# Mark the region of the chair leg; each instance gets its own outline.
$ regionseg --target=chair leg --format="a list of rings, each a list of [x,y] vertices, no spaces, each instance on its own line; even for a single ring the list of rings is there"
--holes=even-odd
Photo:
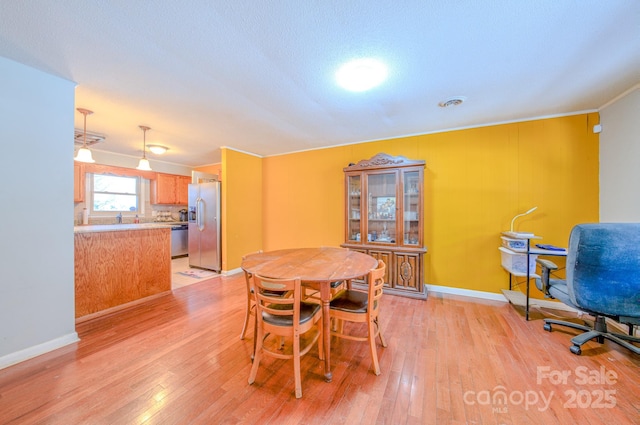
[[[599,343],[602,338],[603,340],[602,333],[594,330],[590,330],[590,331],[580,334],[572,338],[571,341],[574,345],[580,346],[593,339],[597,338]]]
[[[295,394],[296,398],[302,398],[301,379],[300,353],[300,343],[298,335],[294,335],[293,340],[293,354],[294,372],[295,390]]]
[[[638,338],[631,339],[627,338],[622,338],[622,335],[608,333],[603,335],[607,339],[618,344],[619,345],[628,349],[636,354],[640,354],[640,347],[634,345],[630,343],[625,341],[625,339],[630,341],[639,342]]]
[[[254,357],[249,379],[248,380],[248,384],[254,384],[259,365],[263,352],[262,344],[262,340],[263,334],[262,329],[259,329],[257,334],[258,335],[254,334],[254,347],[256,340],[260,339],[261,343],[254,351]]]
[[[377,354],[377,350],[375,341],[375,337],[376,333],[375,332],[376,326],[374,321],[370,320],[368,324],[368,339],[372,360],[375,375],[380,375],[380,369]]]
[[[252,305],[250,300],[248,300],[244,323],[243,326],[240,337],[241,341],[245,338],[248,325],[251,314]]]
[[[254,361],[256,351],[257,343],[257,335],[258,331],[257,326],[257,316],[254,315],[254,332],[253,349],[251,357],[251,360]]]
[[[621,338],[622,335],[605,332],[605,333],[596,330],[592,330],[578,335],[571,339],[572,346],[570,348],[571,352],[577,355],[581,355],[581,346],[592,339],[602,340],[607,339],[624,347],[637,354],[640,354],[640,348],[628,342],[624,341],[625,338]],[[637,338],[634,342],[638,342]]]
[[[634,342],[640,342],[640,338],[628,335],[609,332],[611,334],[621,339]]]
[[[386,340],[385,340],[378,321],[378,318],[376,318],[375,321],[375,323],[379,338],[380,338],[381,345],[386,348],[387,346]]]
[[[603,344],[606,338],[628,349],[637,354],[640,354],[640,348],[625,341],[640,342],[640,338],[635,338],[625,335],[608,332],[606,320],[603,316],[596,316],[593,327],[577,324],[572,322],[568,322],[551,319],[544,319],[544,329],[547,331],[552,331],[551,324],[566,326],[575,329],[585,331],[571,339],[572,345],[569,350],[576,355],[581,355],[581,346],[594,338],[598,343]]]
[[[593,329],[591,327],[578,324],[571,322],[562,321],[553,319],[544,319],[544,330],[551,332],[552,328],[551,325],[554,324],[568,327],[579,330],[589,331]]]

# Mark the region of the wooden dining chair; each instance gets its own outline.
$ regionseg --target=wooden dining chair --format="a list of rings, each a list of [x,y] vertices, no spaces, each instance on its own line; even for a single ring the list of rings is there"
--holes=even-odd
[[[379,314],[386,266],[382,260],[378,260],[378,267],[369,271],[367,278],[369,288],[367,292],[350,289],[343,291],[330,302],[330,316],[332,320],[337,322],[332,330],[331,335],[346,339],[369,342],[370,350],[375,375],[380,375],[380,371],[375,340],[378,336],[383,347],[387,346],[379,325]],[[367,324],[367,335],[365,336],[351,334],[344,331],[344,321]]]
[[[302,281],[303,291],[303,299],[308,301],[321,303],[320,291],[314,288],[307,286]],[[330,283],[331,299],[335,298],[339,293],[347,288],[347,283],[342,280],[340,281],[334,281]]]
[[[256,300],[257,334],[256,338],[257,344],[255,355],[248,382],[254,384],[261,358],[266,354],[279,359],[292,359],[294,367],[295,395],[297,399],[302,397],[300,361],[301,356],[307,353],[317,340],[319,357],[323,361],[322,316],[322,308],[316,303],[308,303],[301,300],[302,292],[300,279],[273,279],[254,274],[253,279],[253,284]],[[291,293],[292,297],[285,297],[274,295],[274,291]],[[301,336],[315,329],[317,331],[309,338],[302,339]],[[284,346],[280,338],[284,338]]]
[[[247,301],[245,314],[245,318],[243,326],[240,337],[241,341],[245,338],[250,318],[253,314],[255,317],[255,298],[253,294],[252,279],[252,274],[246,270],[243,269],[245,279],[247,295]],[[255,254],[263,252],[260,250],[243,256],[242,259],[244,261],[246,257]],[[255,343],[254,345],[254,353],[255,351]],[[255,331],[255,324],[254,329]]]
[[[247,307],[245,313],[245,318],[240,338],[242,340],[245,338],[249,323],[250,317],[254,315],[254,332],[253,349],[251,355],[251,360],[253,361],[255,355],[256,345],[256,340],[255,336],[257,332],[257,328],[255,298],[253,284],[253,275],[248,271],[243,269],[246,284],[247,296]],[[271,291],[275,296],[286,297],[290,296],[291,294],[287,292],[277,291]],[[263,252],[261,250],[253,253],[247,254],[242,258],[243,260],[248,256]]]

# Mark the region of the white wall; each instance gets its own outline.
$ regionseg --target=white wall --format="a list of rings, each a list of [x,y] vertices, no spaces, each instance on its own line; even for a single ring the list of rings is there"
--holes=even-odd
[[[602,125],[602,131],[600,135],[600,222],[640,222],[640,86],[636,86],[630,92],[600,110],[600,121]]]
[[[73,162],[74,92],[75,84],[0,57],[0,148],[2,153],[0,171],[0,197],[2,204],[0,213],[0,368],[76,341],[74,295],[74,241],[72,216],[73,212]]]
[[[140,157],[136,157],[128,155],[124,155],[100,150],[95,148],[91,148],[93,158],[96,162],[96,164],[108,165],[129,168],[136,168],[138,164]],[[184,165],[161,161],[154,159],[149,159],[150,165],[154,172],[191,176],[192,168]]]

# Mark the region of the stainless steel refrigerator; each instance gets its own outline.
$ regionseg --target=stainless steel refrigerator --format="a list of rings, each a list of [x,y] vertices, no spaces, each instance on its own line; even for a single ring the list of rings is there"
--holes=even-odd
[[[197,184],[189,184],[188,189],[188,251],[190,267],[194,267],[221,272],[220,232],[220,182],[206,182]]]

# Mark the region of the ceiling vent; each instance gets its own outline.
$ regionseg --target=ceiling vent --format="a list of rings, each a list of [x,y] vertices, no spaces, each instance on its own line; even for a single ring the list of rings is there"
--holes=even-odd
[[[440,107],[444,108],[457,106],[463,103],[466,99],[466,97],[462,96],[455,96],[457,97],[452,97],[441,102],[439,104]]]
[[[86,135],[87,138],[86,141],[87,146],[95,145],[104,141],[106,137],[105,135],[97,133],[87,132]],[[84,137],[84,133],[82,129],[74,128],[74,141],[75,145],[83,145]]]

